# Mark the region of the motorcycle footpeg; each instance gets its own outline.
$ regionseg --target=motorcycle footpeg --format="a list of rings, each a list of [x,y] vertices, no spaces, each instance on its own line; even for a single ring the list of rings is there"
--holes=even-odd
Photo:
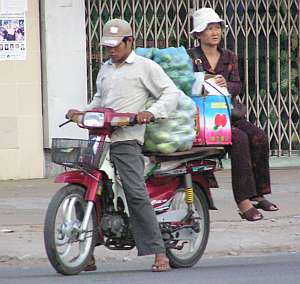
[[[200,226],[198,222],[195,222],[192,226],[192,230],[196,233],[200,233],[201,230]]]
[[[181,221],[181,222],[185,222],[190,220],[194,218],[193,215],[194,215],[194,211],[191,209],[189,210],[188,210],[186,214],[182,220]]]

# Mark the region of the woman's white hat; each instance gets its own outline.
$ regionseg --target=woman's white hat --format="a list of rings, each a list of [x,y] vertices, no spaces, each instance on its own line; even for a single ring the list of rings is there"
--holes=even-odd
[[[225,27],[224,20],[222,20],[216,12],[211,8],[202,8],[194,12],[193,17],[193,25],[194,29],[190,32],[191,34],[195,32],[201,32],[205,30],[208,24],[213,23],[219,23],[224,27]]]

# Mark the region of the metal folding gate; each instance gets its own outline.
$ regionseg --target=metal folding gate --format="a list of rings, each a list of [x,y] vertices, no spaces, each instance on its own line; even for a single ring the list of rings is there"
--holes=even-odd
[[[213,7],[225,21],[227,26],[224,34],[224,46],[233,50],[238,54],[241,77],[244,82],[244,89],[240,99],[247,105],[249,120],[255,123],[264,129],[268,135],[270,143],[270,149],[274,155],[292,154],[300,151],[300,86],[299,82],[300,60],[300,13],[299,0],[234,0],[230,1],[220,0],[211,1],[191,0],[86,0],[86,20],[88,77],[89,99],[95,91],[95,79],[101,64],[105,59],[105,55],[99,43],[103,25],[109,18],[123,18],[131,23],[136,41],[136,46],[153,47],[183,46],[190,47],[195,43],[189,32],[192,26],[192,20],[191,16],[194,10],[203,7]]]

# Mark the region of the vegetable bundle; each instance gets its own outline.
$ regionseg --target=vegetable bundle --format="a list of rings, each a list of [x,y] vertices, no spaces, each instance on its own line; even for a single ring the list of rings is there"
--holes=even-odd
[[[177,151],[185,151],[191,149],[194,140],[196,135],[195,128],[194,118],[196,113],[196,108],[195,104],[192,99],[187,96],[181,92],[179,98],[177,108],[173,115],[166,119],[160,119],[153,123],[148,124],[146,128],[145,138],[145,142],[144,146],[147,151],[154,152],[159,152],[167,154]]]
[[[190,97],[192,94],[192,86],[195,80],[195,76],[193,70],[192,62],[184,47],[175,48],[171,47],[163,49],[153,48],[137,48],[135,52],[139,55],[146,57],[158,63],[181,91],[176,111],[167,119],[161,119],[153,123],[148,124],[146,128],[145,138],[145,142],[144,146],[146,150],[151,152],[172,153],[176,151],[185,151],[191,149],[196,135],[195,130],[195,123],[194,119],[196,112],[196,106],[194,102]],[[151,101],[146,107],[146,108],[150,107]]]

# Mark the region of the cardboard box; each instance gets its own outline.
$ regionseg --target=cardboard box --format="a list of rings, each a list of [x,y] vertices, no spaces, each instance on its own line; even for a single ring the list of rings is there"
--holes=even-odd
[[[210,94],[210,93],[206,96],[194,96],[193,99],[196,104],[198,110],[195,118],[196,124],[196,137],[193,144],[194,146],[201,145],[231,145],[231,125],[230,116],[231,96],[226,96],[220,95],[216,93]]]

